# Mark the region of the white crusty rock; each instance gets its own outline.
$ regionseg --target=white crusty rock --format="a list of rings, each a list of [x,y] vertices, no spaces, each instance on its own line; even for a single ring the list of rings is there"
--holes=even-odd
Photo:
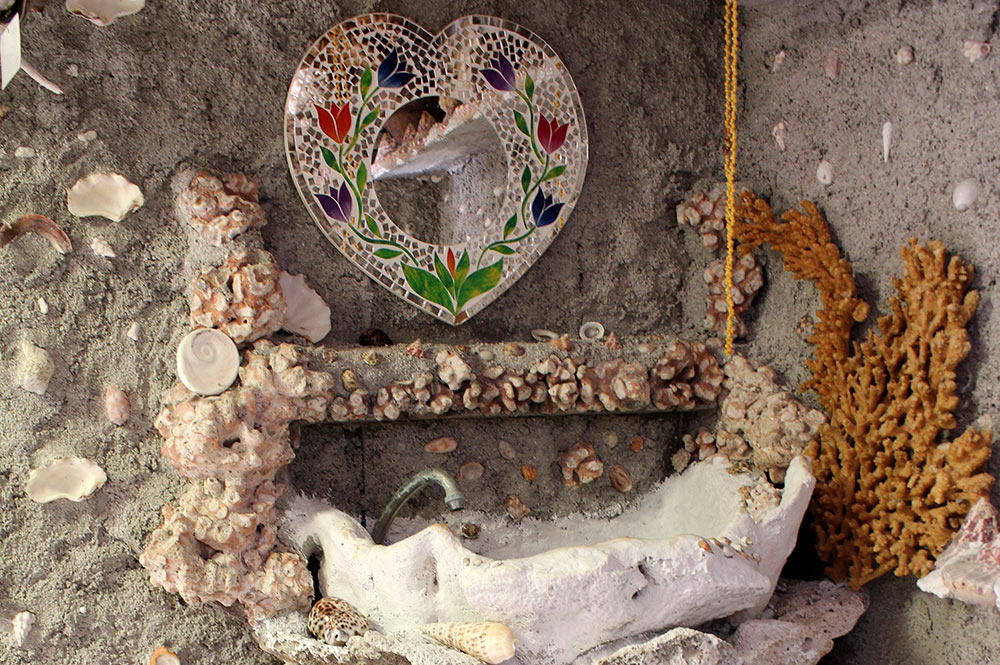
[[[453,528],[436,523],[387,546],[378,546],[353,517],[305,497],[293,501],[285,520],[285,536],[307,555],[323,551],[319,578],[323,594],[346,599],[392,639],[426,623],[488,620],[509,626],[517,641],[517,653],[522,662],[568,663],[598,646],[681,625],[695,625],[742,611],[757,612],[767,605],[780,570],[793,547],[814,483],[806,458],[796,458],[789,467],[784,488],[780,493],[755,472],[733,472],[724,460],[695,464],[641,499],[637,505],[611,520],[571,516],[547,522],[527,517],[516,523],[493,521],[476,542],[478,553],[468,550]],[[751,515],[744,500],[761,484],[780,494],[780,499]],[[491,516],[464,512],[460,520],[487,523]]]
[[[31,470],[25,492],[34,502],[45,503],[63,498],[76,502],[83,500],[106,482],[107,476],[101,468],[89,460],[77,457],[70,457],[56,460],[43,468]]]
[[[666,633],[646,642],[627,646],[597,661],[595,665],[745,665],[735,649],[724,640],[714,635],[689,628],[682,627],[672,629]]]
[[[307,285],[303,275],[292,275],[285,271],[280,271],[280,284],[287,307],[281,325],[284,330],[301,335],[314,344],[320,342],[331,331],[331,309],[318,293]]]
[[[18,384],[26,391],[41,395],[45,393],[55,369],[54,363],[50,355],[46,350],[39,347],[26,340],[22,340],[20,346],[20,353],[17,371]]]
[[[67,194],[67,205],[70,213],[78,217],[101,216],[116,222],[121,220],[130,212],[144,205],[144,198],[141,189],[118,173],[96,173],[77,181]]]

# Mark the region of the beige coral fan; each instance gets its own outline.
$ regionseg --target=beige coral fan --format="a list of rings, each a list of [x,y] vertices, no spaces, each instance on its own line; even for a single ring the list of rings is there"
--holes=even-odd
[[[272,482],[276,471],[292,459],[290,423],[297,420],[316,422],[324,419],[333,393],[334,379],[330,374],[307,370],[295,346],[259,341],[247,355],[238,386],[218,396],[198,397],[179,384],[172,388],[155,424],[165,439],[164,453],[184,476],[196,482],[176,505],[162,508],[164,523],[154,531],[139,562],[150,571],[151,582],[193,603],[216,601],[228,606],[240,601],[252,621],[284,609],[307,607],[313,584],[304,560],[296,554],[279,550],[274,530],[274,504],[285,488]]]
[[[965,327],[977,308],[978,292],[968,290],[974,270],[956,255],[947,260],[945,247],[937,240],[923,247],[914,240],[901,251],[906,276],[893,282],[900,296],[890,299],[890,314],[878,320],[879,333],[871,331],[863,342],[851,348],[851,329],[868,316],[869,306],[857,296],[851,264],[841,256],[817,207],[808,201],[801,204],[805,212],[788,211],[780,223],[764,200],[745,192],[737,211],[736,235],[742,251],[751,251],[765,242],[783,255],[785,266],[796,278],[814,281],[824,304],[810,339],[815,355],[807,363],[814,376],[802,386],[816,391],[830,421],[821,427],[814,471],[817,481],[812,507],[820,554],[831,563],[828,573],[837,580],[847,576],[855,588],[891,570],[898,575],[926,574],[972,505],[987,492],[994,479],[981,471],[990,455],[990,432],[970,428],[952,441],[939,442],[941,431],[956,428],[955,368],[971,349]]]
[[[258,184],[241,173],[228,174],[221,179],[206,171],[200,171],[193,176],[189,185],[178,198],[177,207],[179,215],[198,231],[209,244],[219,247],[236,236],[250,228],[266,225],[266,219],[258,200]]]
[[[755,294],[763,285],[763,273],[761,264],[754,254],[748,252],[735,262],[732,275],[733,281],[732,294],[735,314],[734,321],[736,337],[744,337],[748,331],[742,317],[753,301]],[[708,305],[704,322],[707,329],[722,337],[727,333],[728,305],[725,293],[725,259],[718,259],[709,264],[702,275],[708,287]]]
[[[287,309],[280,283],[279,269],[272,255],[266,251],[241,249],[232,253],[221,266],[203,271],[191,284],[189,301],[191,322],[196,326],[218,329],[230,336],[237,344],[254,340],[277,331],[281,326]]]
[[[724,366],[726,377],[723,385],[729,392],[721,402],[719,427],[726,432],[721,437],[720,448],[732,459],[737,459],[744,440],[749,446],[755,466],[768,474],[774,482],[783,482],[785,471],[792,458],[805,452],[819,437],[819,428],[827,422],[822,412],[807,407],[778,385],[776,373],[766,365],[756,366],[739,354],[735,354]]]

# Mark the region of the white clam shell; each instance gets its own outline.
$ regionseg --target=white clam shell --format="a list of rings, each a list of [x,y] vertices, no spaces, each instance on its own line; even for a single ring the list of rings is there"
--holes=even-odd
[[[952,202],[957,211],[963,211],[967,210],[973,206],[977,200],[980,194],[981,187],[978,181],[973,178],[968,178],[957,183],[953,191]]]
[[[819,164],[816,171],[816,178],[822,185],[827,186],[832,184],[834,177],[832,165],[827,160],[822,160]]]
[[[31,470],[25,491],[34,502],[45,503],[63,498],[78,502],[91,494],[106,482],[107,476],[101,468],[89,460],[83,458],[71,457],[56,460],[43,468]]]
[[[312,343],[320,342],[331,331],[331,310],[318,293],[307,285],[303,275],[292,275],[285,271],[281,271],[279,276],[281,289],[284,295],[287,307],[282,323],[282,329],[292,333],[302,335]]]
[[[106,26],[119,17],[136,13],[144,8],[146,0],[66,0],[65,6],[67,11],[83,17],[100,26]]]
[[[539,342],[548,342],[559,338],[559,335],[553,331],[545,329],[533,329],[531,332],[533,338]]]
[[[177,374],[182,383],[192,392],[202,395],[218,395],[231,386],[237,377],[240,363],[239,353],[233,340],[225,334],[215,329],[202,328],[192,331],[181,340],[177,350]]]
[[[605,328],[600,322],[590,321],[583,324],[579,331],[579,336],[582,341],[597,341],[603,338],[605,334]]]
[[[36,346],[27,340],[22,340],[20,347],[20,355],[17,373],[18,384],[25,390],[42,396],[46,391],[50,380],[54,372],[55,366],[50,355],[46,350]]]
[[[90,246],[95,255],[107,258],[115,258],[116,254],[108,242],[102,236],[95,236],[91,241]]]
[[[26,642],[36,618],[34,614],[28,611],[23,611],[16,614],[11,621],[12,627],[12,639],[14,644],[18,647],[23,647]]]
[[[102,216],[114,221],[119,221],[132,211],[144,205],[144,198],[140,188],[119,174],[113,173],[96,173],[77,181],[67,194],[67,205],[70,213],[79,217]]]

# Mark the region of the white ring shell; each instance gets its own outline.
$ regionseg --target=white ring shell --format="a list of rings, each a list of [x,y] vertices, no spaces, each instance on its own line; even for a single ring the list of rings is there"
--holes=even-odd
[[[603,338],[605,334],[605,327],[599,322],[594,321],[584,322],[579,331],[579,336],[581,340],[591,342],[597,341]]]
[[[231,386],[237,378],[240,362],[239,352],[236,345],[230,337],[216,329],[201,328],[193,331],[183,338],[177,348],[177,374],[182,383],[192,392],[202,395],[218,395]]]

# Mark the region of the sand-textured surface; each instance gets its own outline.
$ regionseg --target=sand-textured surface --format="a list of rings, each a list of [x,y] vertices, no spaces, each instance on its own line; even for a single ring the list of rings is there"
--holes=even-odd
[[[233,0],[156,2],[103,28],[68,13],[54,0],[23,21],[23,57],[65,89],[56,97],[20,73],[0,96],[0,222],[35,213],[53,218],[71,237],[73,253],[58,255],[44,238],[26,234],[0,250],[0,599],[37,614],[34,639],[24,651],[0,645],[0,663],[143,663],[164,642],[187,663],[275,664],[256,647],[242,619],[217,607],[190,607],[151,585],[137,558],[165,505],[187,487],[160,454],[161,439],[151,427],[162,393],[174,380],[174,350],[188,328],[184,287],[201,268],[226,256],[173,216],[182,174],[201,166],[256,177],[268,225],[258,233],[283,270],[302,275],[334,311],[328,343],[353,343],[368,326],[382,328],[396,341],[470,342],[528,338],[532,328],[574,331],[586,320],[598,320],[621,337],[654,334],[702,337],[707,254],[696,235],[676,226],[674,207],[698,179],[722,175],[722,23],[719,3],[471,0],[237,2]],[[557,50],[576,81],[587,117],[591,160],[583,190],[565,230],[530,271],[495,303],[456,329],[412,309],[349,265],[310,222],[288,175],[281,129],[288,81],[309,44],[337,21],[368,11],[396,11],[434,31],[465,13],[493,14],[525,25]],[[970,325],[974,351],[959,369],[960,428],[982,414],[996,413],[1000,396],[1000,319],[992,305],[1000,263],[996,155],[1000,149],[1000,54],[971,63],[961,54],[964,40],[995,40],[996,2],[757,2],[742,21],[739,179],[783,211],[805,197],[820,204],[841,247],[854,264],[863,297],[884,304],[900,266],[897,249],[911,237],[937,239],[975,265],[982,305]],[[454,473],[470,459],[484,464],[484,475],[464,485],[477,509],[502,513],[505,497],[515,492],[540,516],[608,507],[624,499],[607,481],[566,491],[559,476],[558,453],[582,439],[595,446],[607,467],[619,462],[629,469],[638,495],[665,472],[682,433],[696,429],[696,417],[669,415],[397,423],[347,428],[331,425],[306,428],[285,480],[372,521],[396,487],[415,470],[437,463]],[[912,579],[875,581],[871,609],[824,663],[906,663],[984,662],[1000,645],[995,613],[921,594]],[[793,282],[771,254],[765,284],[747,318],[750,339],[741,351],[801,382],[808,348],[794,329],[799,318],[819,306],[811,285]],[[107,472],[107,483],[81,503],[36,504],[24,493],[29,470],[71,455],[91,459]],[[141,188],[146,202],[119,222],[70,215],[65,193],[77,180],[94,172],[117,172]],[[19,388],[15,371],[22,339],[49,351],[56,367],[44,396]],[[132,414],[122,427],[107,420],[104,395],[111,384],[128,394]],[[961,214],[952,205],[952,186],[970,176],[983,183],[977,204]],[[423,444],[440,436],[454,436],[460,447],[446,456],[423,452]],[[426,516],[444,509],[433,492],[413,505]],[[824,76],[823,57],[833,50],[840,60],[838,79]],[[98,234],[115,250],[115,258],[96,256],[89,245]],[[815,177],[821,159],[832,164],[833,183],[823,187]],[[883,162],[882,126],[893,122],[891,157]],[[496,450],[500,438],[514,443],[519,457],[507,461]],[[913,63],[900,66],[895,55],[902,45],[913,48]],[[785,148],[779,151],[771,129],[783,120]],[[530,486],[519,473],[525,463],[540,469]],[[629,444],[639,434],[645,443],[637,453]],[[137,322],[138,341],[125,334]]]

